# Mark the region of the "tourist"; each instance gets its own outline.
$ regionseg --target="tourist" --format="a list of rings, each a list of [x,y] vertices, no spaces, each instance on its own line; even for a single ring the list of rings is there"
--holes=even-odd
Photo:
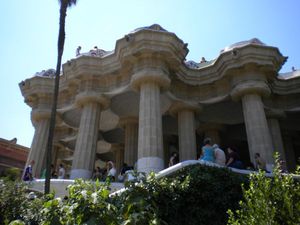
[[[204,63],[208,61],[204,58],[206,57],[202,57],[200,63]]]
[[[32,169],[35,163],[35,162],[33,159],[30,164],[26,167],[23,178],[23,181],[31,181],[35,178],[33,178],[33,173]]]
[[[219,146],[216,144],[213,145],[215,159],[215,163],[216,163],[222,166],[225,166],[226,161],[226,157],[224,152],[221,148],[220,150]]]
[[[213,162],[215,161],[214,157],[214,153],[213,148],[211,145],[211,139],[209,138],[205,138],[204,141],[204,146],[202,148],[201,157],[200,155],[200,160],[208,161],[209,162]]]
[[[94,171],[93,176],[93,180],[101,180],[102,178],[102,172],[100,167],[98,165]]]
[[[286,167],[286,162],[282,159],[280,159],[279,162],[280,172],[283,173],[288,173],[288,171]]]
[[[118,181],[121,182],[123,182],[125,178],[125,175],[127,171],[133,170],[133,167],[132,166],[128,166],[127,163],[123,163],[123,166],[120,173],[118,177]]]
[[[50,167],[51,167],[51,175],[50,173],[51,177],[52,178],[57,178],[57,176],[56,172],[54,168],[54,166],[52,163]],[[46,177],[46,168],[45,168],[42,173],[41,178],[41,179],[45,179]]]
[[[262,170],[266,171],[266,163],[264,159],[260,156],[260,153],[255,153],[255,157],[256,169],[258,170]]]
[[[58,179],[64,179],[65,175],[65,170],[63,164],[60,164],[59,167],[58,175]]]
[[[55,169],[53,164],[51,164],[51,178],[57,179],[58,175],[57,177],[57,173]]]
[[[97,46],[94,46],[94,49],[90,50],[90,54],[93,56],[97,56],[99,54],[99,50]]]
[[[170,167],[178,163],[179,161],[178,154],[175,152],[174,151],[171,155],[169,162],[169,167]]]
[[[116,175],[116,169],[113,162],[112,161],[108,161],[107,164],[107,178],[109,178],[113,181],[115,181]]]
[[[235,150],[233,148],[229,147],[227,149],[228,155],[228,159],[226,163],[226,166],[233,168],[242,169],[243,167],[242,162],[240,160],[239,156]]]
[[[79,56],[80,55],[81,47],[82,46],[78,46],[76,50],[76,56]]]

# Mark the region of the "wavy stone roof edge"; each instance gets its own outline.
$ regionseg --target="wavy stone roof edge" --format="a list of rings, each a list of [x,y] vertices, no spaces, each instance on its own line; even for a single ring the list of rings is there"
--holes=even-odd
[[[204,68],[204,67],[213,65],[214,63],[219,57],[222,54],[232,50],[236,48],[241,48],[246,46],[249,45],[268,46],[257,38],[252,38],[252,39],[244,41],[237,42],[226,47],[220,51],[220,55],[216,58],[212,60],[210,60],[206,62],[198,63],[192,60],[186,61],[185,64],[188,68],[193,69],[199,69]]]
[[[188,68],[193,69],[199,69],[204,68],[204,67],[213,65],[216,60],[217,59],[214,59],[206,62],[198,63],[192,60],[186,61],[184,63]]]
[[[151,30],[165,32],[170,32],[168,31],[158,24],[153,24],[149,26],[141,27],[137,28],[130,32],[128,33],[130,34],[135,33],[141,30]]]
[[[226,52],[231,50],[235,48],[238,48],[243,47],[247,45],[252,45],[267,46],[266,44],[261,41],[257,38],[251,38],[253,39],[237,42],[235,43],[225,47],[225,48],[220,51],[220,53]]]
[[[283,73],[279,73],[278,78],[278,79],[285,80],[291,79],[293,78],[300,77],[300,70],[296,70],[294,71]]]
[[[89,52],[79,53],[81,54],[77,56],[77,58],[81,56],[88,56],[97,57],[101,58],[112,54],[114,53],[114,50],[110,51],[107,51],[102,49],[92,50],[94,49],[90,50]]]

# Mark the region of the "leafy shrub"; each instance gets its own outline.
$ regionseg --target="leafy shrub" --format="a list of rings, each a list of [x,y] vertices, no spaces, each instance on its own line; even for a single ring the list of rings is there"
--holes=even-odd
[[[27,186],[19,182],[9,181],[10,180],[3,181],[5,180],[0,180],[0,224],[8,224],[10,221],[20,219],[26,222],[30,221],[32,225],[33,224],[38,223],[39,218],[37,213],[41,207],[42,203],[42,199],[38,199],[30,200],[28,196]]]
[[[159,179],[155,179],[153,175],[149,177],[141,183],[134,183],[130,184],[127,191],[123,193],[120,198],[121,202],[128,202],[124,206],[146,208],[151,204],[156,210],[152,214],[157,216],[157,220],[162,223],[178,225],[179,224],[195,224],[199,225],[204,224],[226,224],[227,220],[227,209],[237,209],[239,200],[242,198],[241,182],[247,184],[248,177],[233,173],[227,169],[223,169],[198,165],[194,165],[182,169],[170,177]]]
[[[0,179],[13,181],[20,180],[21,176],[21,170],[17,168],[8,168],[4,170],[0,176],[2,178]]]
[[[180,224],[195,224],[199,225],[203,224],[218,225],[227,223],[227,216],[226,212],[228,208],[234,210],[238,207],[238,203],[242,196],[241,183],[247,183],[247,177],[233,173],[226,169],[215,168],[198,165],[194,165],[183,169],[169,177],[158,179],[152,173],[147,177],[143,177],[131,182],[126,183],[127,190],[121,193],[111,196],[109,194],[109,183],[102,184],[98,182],[94,183],[77,179],[74,184],[68,187],[69,197],[64,199],[56,198],[52,195],[39,199],[38,206],[30,205],[31,201],[24,206],[29,207],[29,212],[23,207],[17,212],[23,216],[17,217],[9,217],[15,219],[21,219],[18,221],[14,221],[14,224],[32,224],[37,223],[46,225],[83,224],[139,225],[154,224],[160,225],[171,224],[175,225]],[[23,200],[29,202],[24,197]]]
[[[292,175],[282,175],[280,171],[280,165],[278,161],[278,156],[276,156],[276,165],[273,172],[274,176],[272,179],[265,176],[265,172],[261,171],[256,174],[251,174],[250,179],[250,185],[248,189],[243,187],[244,200],[239,203],[240,209],[236,210],[234,214],[232,210],[228,210],[230,216],[228,224],[233,225],[286,225],[293,225],[300,224],[300,185],[299,181],[293,179]]]

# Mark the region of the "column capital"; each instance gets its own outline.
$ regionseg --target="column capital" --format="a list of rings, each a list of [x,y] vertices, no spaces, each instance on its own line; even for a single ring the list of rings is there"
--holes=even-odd
[[[118,126],[121,127],[123,127],[127,125],[128,124],[138,124],[138,117],[130,116],[126,117],[121,117],[119,120]]]
[[[143,69],[136,71],[134,75],[132,76],[131,81],[131,86],[133,89],[138,91],[143,83],[153,83],[157,85],[163,90],[165,90],[169,88],[171,82],[168,76],[167,72],[162,69],[158,68],[143,68]]]
[[[102,108],[102,110],[107,109],[109,106],[110,102],[109,98],[108,98],[102,94],[97,92],[91,91],[84,91],[86,92],[82,92],[77,95],[75,101],[77,106],[82,107],[86,104],[94,102],[100,104]]]
[[[259,80],[247,80],[238,83],[234,85],[232,89],[230,94],[232,98],[232,99],[236,101],[240,99],[244,96],[249,94],[253,94],[258,95],[264,97],[268,97],[271,93],[270,89],[268,85],[265,81]]]
[[[37,122],[41,120],[48,119],[50,119],[51,115],[51,110],[49,109],[42,109],[36,108],[38,109],[33,109],[31,112],[31,119],[33,122]]]
[[[183,110],[191,111],[196,113],[200,113],[202,110],[203,109],[201,105],[197,105],[183,102],[179,101],[176,101],[175,103],[174,101],[169,109],[169,111],[172,116],[176,116],[180,111],[185,111]]]

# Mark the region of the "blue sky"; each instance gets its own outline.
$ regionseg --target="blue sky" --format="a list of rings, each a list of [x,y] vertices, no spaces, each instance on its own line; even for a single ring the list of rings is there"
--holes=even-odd
[[[95,45],[105,50],[114,50],[116,40],[138,27],[147,26],[157,23],[169,31],[173,32],[181,39],[188,44],[189,52],[187,59],[197,61],[204,55],[207,59],[213,59],[217,57],[221,49],[228,45],[239,41],[246,40],[256,37],[265,43],[279,48],[282,54],[290,58],[280,72],[290,71],[292,66],[300,69],[300,0],[287,0],[283,1],[277,0],[205,0],[147,0],[112,0],[108,1],[94,0],[78,0],[77,5],[68,10],[66,22],[66,40],[63,63],[74,56],[77,45],[82,45],[83,52],[92,49]],[[44,69],[55,68],[56,62],[59,7],[58,0],[10,0],[1,2],[0,15],[0,27],[1,31],[0,40],[1,45],[0,52],[0,103],[1,107],[0,126],[0,138],[10,139],[17,137],[18,143],[30,147],[34,131],[30,119],[30,107],[26,105],[19,89],[18,83],[30,77]]]

